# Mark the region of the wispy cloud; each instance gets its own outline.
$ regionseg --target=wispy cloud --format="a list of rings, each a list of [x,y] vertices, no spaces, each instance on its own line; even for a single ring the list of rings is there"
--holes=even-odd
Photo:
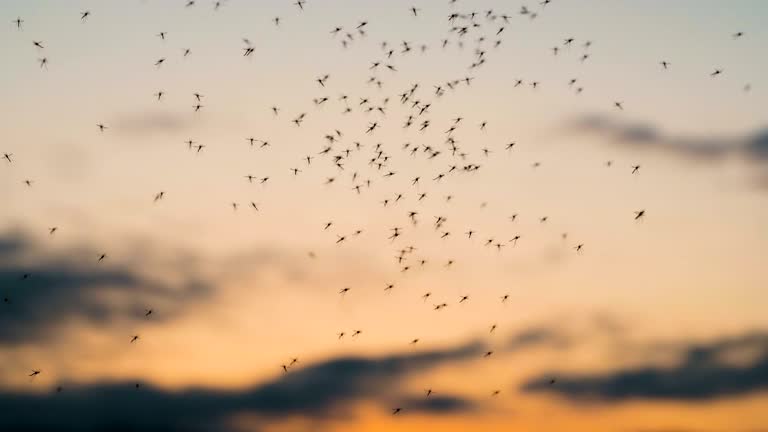
[[[768,390],[768,332],[756,332],[734,337],[720,339],[708,344],[696,344],[677,346],[659,345],[658,349],[679,352],[682,358],[678,364],[668,367],[653,365],[639,366],[601,373],[581,374],[545,373],[526,382],[523,387],[523,391],[556,393],[574,400],[620,401],[634,399],[685,400],[698,400],[741,395]],[[553,386],[550,382],[553,378],[557,381]]]
[[[752,162],[762,164],[768,162],[768,127],[738,136],[692,136],[667,134],[658,127],[647,123],[630,123],[618,120],[612,117],[593,115],[589,115],[578,119],[571,124],[570,130],[597,134],[605,136],[616,143],[641,149],[657,150],[692,159],[710,161],[720,160],[727,157],[742,157]]]
[[[174,112],[166,111],[153,110],[144,112],[126,113],[120,114],[115,118],[110,126],[115,132],[127,135],[148,135],[162,133],[178,133],[189,129],[195,125],[191,118]]]
[[[505,347],[508,352],[512,352],[528,348],[532,346],[541,345],[546,345],[557,348],[566,348],[571,342],[571,337],[559,328],[544,326],[536,326],[524,330],[516,334],[510,338]]]

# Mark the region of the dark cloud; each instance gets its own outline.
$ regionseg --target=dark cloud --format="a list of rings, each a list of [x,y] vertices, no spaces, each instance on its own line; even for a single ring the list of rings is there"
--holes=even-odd
[[[416,412],[416,411],[440,414],[444,413],[448,414],[452,413],[467,412],[477,409],[476,404],[468,399],[453,395],[432,395],[428,397],[424,397],[424,395],[409,397],[402,397],[392,401],[389,406],[396,407],[400,407],[406,412]]]
[[[33,341],[53,334],[56,328],[74,318],[94,324],[104,324],[114,320],[127,319],[137,319],[143,316],[144,308],[162,305],[163,313],[152,319],[160,320],[172,317],[191,301],[207,296],[212,290],[212,286],[202,277],[197,276],[187,268],[183,269],[165,269],[179,275],[180,282],[173,283],[152,279],[138,268],[146,267],[146,263],[124,264],[110,258],[97,264],[98,253],[76,248],[66,255],[48,253],[22,234],[12,232],[0,235],[0,294],[6,302],[0,303],[0,343],[9,344]]]
[[[184,131],[192,127],[193,123],[190,117],[174,113],[162,111],[148,111],[139,113],[121,114],[117,116],[110,126],[115,132],[130,135],[148,135],[160,133],[175,133]]]
[[[0,235],[0,257],[6,260],[6,257],[15,255],[18,251],[22,249],[23,245],[22,241],[21,236],[14,234],[9,235]]]
[[[616,120],[610,117],[600,116],[586,116],[574,122],[572,129],[579,131],[604,135],[618,143],[643,149],[654,149],[697,160],[719,160],[730,156],[743,157],[755,163],[763,163],[768,162],[768,127],[744,136],[676,136],[666,134],[656,127],[648,124],[631,124]]]
[[[602,373],[576,375],[552,373],[546,373],[525,383],[523,389],[529,392],[551,392],[576,400],[590,400],[619,401],[633,399],[699,400],[741,395],[768,390],[768,333],[756,332],[737,337],[722,339],[709,344],[672,347],[661,345],[658,350],[673,349],[680,352],[682,359],[677,365],[666,367],[649,365]],[[552,378],[557,379],[554,385],[549,384]]]
[[[237,415],[252,415],[262,421],[285,418],[295,415],[306,418],[325,419],[351,409],[351,405],[361,401],[373,401],[386,411],[394,407],[403,407],[402,416],[412,412],[426,412],[436,414],[462,413],[476,408],[471,400],[452,395],[414,396],[397,396],[397,388],[405,377],[440,366],[479,357],[484,348],[480,343],[469,343],[453,348],[372,358],[360,357],[342,357],[315,364],[283,374],[277,379],[243,390],[190,389],[181,391],[170,391],[143,384],[137,389],[133,383],[101,383],[81,385],[64,385],[61,393],[33,394],[0,392],[0,430],[25,432],[67,430],[90,431],[171,431],[228,430],[228,421]]]
[[[237,416],[251,416],[260,425],[297,416],[304,419],[328,421],[353,414],[355,406],[362,402],[375,403],[384,413],[396,407],[403,408],[401,415],[418,412],[439,415],[459,414],[479,410],[480,406],[472,399],[452,394],[435,393],[427,398],[424,394],[403,394],[401,385],[407,378],[445,366],[481,359],[487,347],[479,342],[471,341],[454,347],[373,357],[351,356],[339,357],[293,369],[272,380],[239,390],[225,390],[194,388],[177,391],[161,389],[144,382],[137,389],[134,382],[63,383],[63,392],[33,393],[0,390],[0,430],[36,432],[62,430],[95,431],[212,431],[233,430],[230,421]],[[537,346],[562,343],[564,336],[557,331],[543,327],[534,327],[511,336],[501,351],[511,353]]]
[[[746,150],[749,155],[756,159],[764,160],[768,160],[768,129],[756,134],[752,137],[748,141],[746,145]]]

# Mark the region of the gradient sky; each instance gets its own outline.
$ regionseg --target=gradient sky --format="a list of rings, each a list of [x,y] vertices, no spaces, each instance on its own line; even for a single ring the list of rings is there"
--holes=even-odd
[[[185,0],[33,1],[0,1],[0,154],[12,154],[12,163],[0,159],[0,352],[0,430],[270,430],[707,431],[765,431],[768,426],[768,273],[768,181],[767,2],[679,1],[555,0],[543,8],[537,1],[308,0],[302,12],[291,0],[224,1],[218,10],[207,0],[185,9]],[[408,115],[419,113],[398,98],[416,82],[421,86],[411,99],[433,104],[409,129],[401,128]],[[464,37],[450,31],[449,14],[476,12],[478,25]],[[452,135],[467,159],[452,156],[444,134],[456,116],[465,118]],[[442,151],[434,160],[402,149],[405,142]],[[452,166],[481,165],[477,172],[452,172],[439,182],[432,179]],[[388,159],[381,171],[368,164],[378,143]],[[380,107],[388,97],[386,115],[362,112],[361,97]],[[318,155],[336,129],[344,134],[327,156]],[[343,172],[331,160],[359,142],[363,147],[343,158]],[[484,65],[470,70],[478,47],[486,51]],[[397,252],[410,245],[416,249],[398,264]],[[189,139],[206,146],[199,154],[186,148]],[[247,137],[269,141],[270,147],[249,146]],[[244,37],[252,41],[253,55],[243,57]],[[269,177],[267,184],[249,183],[245,176]],[[474,77],[450,91],[445,82]],[[343,114],[342,94],[348,95],[352,113]],[[390,60],[380,45],[385,41],[396,50]],[[506,245],[501,251],[484,243],[491,238]],[[290,121],[302,112],[307,116],[299,128]],[[438,231],[432,225],[438,215],[448,219]],[[346,48],[340,45],[346,31],[355,35]],[[364,133],[373,120],[381,125],[373,134]],[[394,226],[402,229],[400,238],[388,240]],[[526,3],[536,19],[518,13]],[[432,123],[425,132],[417,131],[424,118]],[[204,94],[199,113],[193,93]],[[367,20],[364,37],[353,29]],[[299,359],[285,374],[280,365]],[[328,73],[324,88],[314,80]],[[357,194],[352,187],[372,181]],[[400,53],[405,40],[414,50]],[[407,216],[417,210],[417,226]],[[318,107],[313,98],[330,98]]]

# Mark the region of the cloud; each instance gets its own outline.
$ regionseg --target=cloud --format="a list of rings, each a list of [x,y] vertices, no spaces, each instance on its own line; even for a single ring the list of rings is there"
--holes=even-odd
[[[690,345],[670,347],[665,345],[658,347],[659,351],[673,349],[680,352],[682,359],[677,365],[667,367],[652,365],[622,369],[606,373],[584,374],[568,374],[546,373],[530,380],[523,385],[523,390],[529,392],[547,392],[559,394],[574,400],[622,401],[632,399],[699,400],[741,395],[768,390],[768,333],[754,332],[737,337],[720,339],[709,344]],[[549,384],[552,377],[557,381],[554,385]]]
[[[553,327],[537,326],[523,330],[510,338],[505,347],[508,352],[512,352],[530,347],[536,345],[549,345],[558,348],[564,348],[568,346],[570,342],[570,337],[558,329]]]
[[[111,125],[114,131],[128,135],[148,135],[162,133],[176,133],[189,129],[193,124],[189,117],[169,112],[155,110],[136,113],[122,114],[118,115]]]
[[[393,401],[390,406],[396,406],[400,407],[406,412],[425,412],[439,414],[446,414],[466,412],[472,411],[478,409],[474,402],[458,396],[452,395],[433,395],[426,397],[423,395],[408,397],[401,397]]]
[[[295,417],[326,422],[352,413],[358,403],[372,403],[386,413],[396,407],[402,408],[402,415],[421,413],[436,415],[464,414],[482,409],[473,399],[454,394],[438,393],[430,395],[403,393],[402,384],[407,378],[445,366],[481,359],[487,347],[479,341],[469,341],[455,346],[418,352],[396,353],[377,356],[344,356],[293,368],[278,377],[244,389],[230,390],[203,388],[190,388],[178,391],[162,389],[143,382],[137,389],[134,382],[63,383],[63,392],[33,393],[16,390],[0,391],[0,430],[26,431],[31,432],[61,430],[95,431],[100,430],[129,431],[179,431],[236,430],[231,423],[235,418],[251,417],[261,426]],[[509,337],[500,353],[511,353],[546,345],[560,346],[566,338],[556,330],[541,326],[525,329]]]
[[[711,161],[720,160],[731,156],[742,157],[752,162],[761,164],[768,162],[768,127],[764,128],[743,136],[676,136],[666,134],[658,128],[652,125],[639,123],[633,124],[620,121],[604,116],[591,115],[580,118],[572,124],[571,130],[593,133],[603,135],[620,144],[642,149],[653,149],[691,159]]]
[[[20,236],[16,235],[0,235],[0,257],[6,258],[5,257],[14,255],[23,248],[23,242]]]
[[[174,255],[174,261],[169,263],[150,248],[143,246],[137,251],[122,253],[122,257],[108,256],[104,262],[96,262],[101,253],[84,246],[75,245],[62,252],[46,247],[20,231],[0,232],[0,346],[14,347],[23,344],[49,341],[61,336],[72,324],[106,330],[115,326],[125,327],[138,322],[160,325],[180,316],[191,307],[213,297],[219,285],[247,273],[277,272],[278,277],[293,281],[306,279],[306,275],[290,256],[271,249],[260,250],[227,258],[215,266],[220,274],[215,278],[202,271],[199,258],[191,257],[182,252],[162,250],[166,255]],[[511,339],[506,351],[522,349],[535,344],[565,344],[564,336],[549,328],[543,326],[529,329]],[[146,309],[153,309],[155,313],[148,319],[143,316]]]
[[[72,318],[99,325],[122,319],[128,320],[143,318],[144,308],[162,305],[163,313],[152,319],[163,320],[178,314],[189,302],[208,296],[213,290],[212,285],[205,279],[188,270],[174,269],[176,273],[185,275],[177,282],[167,282],[147,276],[141,269],[149,264],[141,259],[133,264],[122,263],[112,259],[97,263],[98,253],[79,248],[66,255],[46,252],[31,240],[20,233],[0,233],[0,293],[5,301],[0,304],[0,343],[7,344],[27,342],[52,336],[57,328]]]
[[[746,148],[747,153],[754,158],[762,160],[768,160],[768,130],[764,130],[759,133],[754,135],[747,143]]]
[[[401,406],[404,416],[413,411],[440,414],[462,413],[476,408],[473,401],[454,395],[433,395],[428,399],[423,396],[397,396],[397,389],[404,378],[442,365],[478,358],[483,350],[482,344],[472,342],[455,347],[408,354],[393,354],[380,357],[342,357],[332,359],[282,374],[279,378],[242,390],[189,389],[181,391],[168,391],[144,384],[137,389],[133,382],[65,385],[61,393],[34,394],[0,391],[0,430],[27,431],[69,430],[158,431],[226,430],[231,419],[238,415],[252,415],[264,421],[295,416],[326,419],[341,411],[348,411],[356,402],[371,401],[381,406],[382,411]]]

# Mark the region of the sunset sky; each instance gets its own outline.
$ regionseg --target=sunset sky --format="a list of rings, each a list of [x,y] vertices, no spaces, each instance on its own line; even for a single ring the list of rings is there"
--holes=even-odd
[[[188,0],[5,0],[0,2],[0,157],[0,223],[0,430],[17,431],[392,431],[768,432],[768,115],[767,1],[555,0],[550,2],[495,0],[308,0],[300,6],[289,0],[197,0],[187,8]]]

